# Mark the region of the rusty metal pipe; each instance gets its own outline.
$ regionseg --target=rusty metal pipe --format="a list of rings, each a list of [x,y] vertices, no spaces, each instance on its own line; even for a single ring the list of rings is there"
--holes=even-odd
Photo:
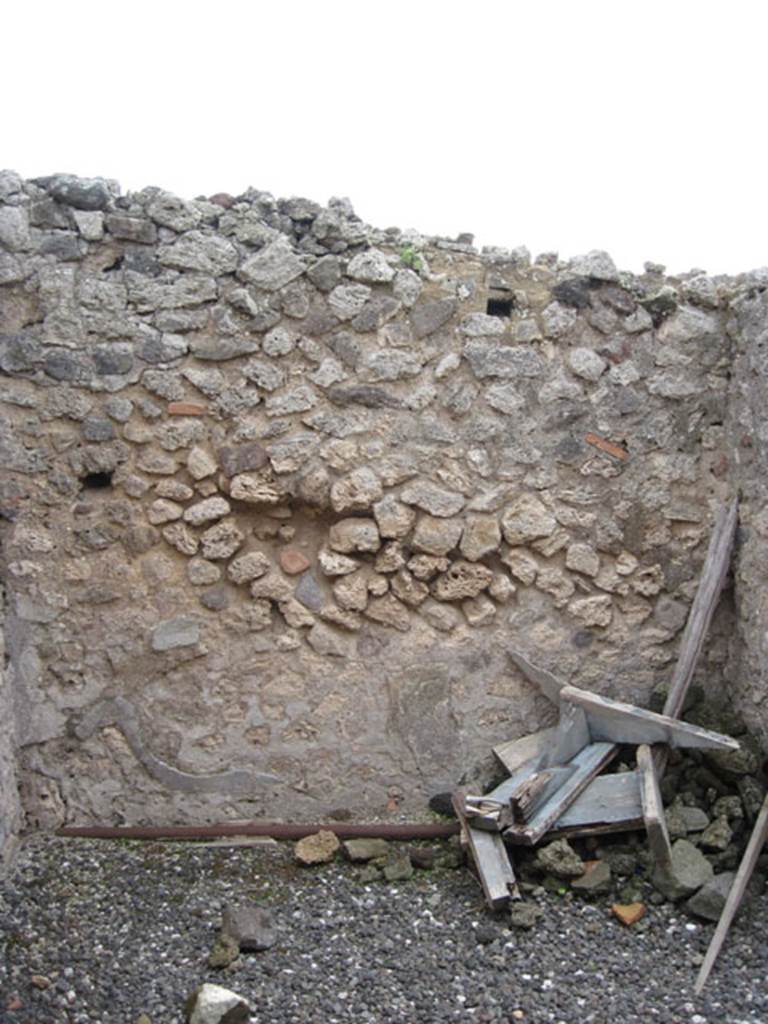
[[[150,840],[173,839],[206,839],[239,836],[261,836],[279,839],[297,840],[324,830],[333,832],[339,839],[356,838],[377,838],[406,840],[447,838],[459,832],[459,824],[454,822],[428,824],[410,823],[385,823],[363,824],[334,822],[321,824],[304,824],[252,821],[194,826],[70,826],[57,829],[57,836],[104,839],[135,839]]]

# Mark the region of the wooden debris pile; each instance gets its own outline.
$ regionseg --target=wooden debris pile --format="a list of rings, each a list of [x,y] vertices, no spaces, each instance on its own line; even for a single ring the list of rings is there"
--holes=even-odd
[[[731,737],[681,721],[680,712],[729,567],[737,519],[737,501],[722,508],[717,516],[698,590],[686,626],[662,715],[568,685],[513,650],[508,655],[520,671],[560,708],[558,725],[495,747],[493,752],[509,776],[489,793],[475,794],[457,790],[452,802],[462,828],[462,839],[471,855],[489,907],[497,911],[520,897],[508,845],[532,846],[549,839],[645,828],[656,871],[663,875],[671,866],[671,852],[659,787],[670,748],[694,748],[729,751],[740,747]],[[697,984],[700,990],[723,940],[768,831],[768,800],[749,846]],[[627,772],[600,774],[617,754],[620,745],[636,746],[636,769]]]

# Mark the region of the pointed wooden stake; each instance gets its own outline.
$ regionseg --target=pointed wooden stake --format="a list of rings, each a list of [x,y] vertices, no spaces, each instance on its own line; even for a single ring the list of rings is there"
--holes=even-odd
[[[722,913],[695,984],[695,992],[699,994],[704,986],[722,946],[733,919],[737,911],[757,860],[768,835],[768,795],[766,797],[729,893]]]

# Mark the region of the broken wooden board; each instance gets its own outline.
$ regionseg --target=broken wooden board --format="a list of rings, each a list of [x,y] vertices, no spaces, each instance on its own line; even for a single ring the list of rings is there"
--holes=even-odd
[[[505,830],[504,834],[510,841],[527,845],[535,845],[545,834],[598,773],[615,755],[617,748],[613,743],[596,742],[591,744],[580,751],[572,760],[573,772],[557,790],[538,810],[529,823],[522,825],[514,824]]]
[[[462,835],[466,837],[468,849],[473,859],[488,906],[493,910],[500,910],[507,906],[511,898],[519,899],[520,895],[512,866],[503,840],[499,834],[473,828],[469,823],[464,812],[466,794],[458,789],[452,796],[453,806],[461,826]]]
[[[642,810],[639,771],[630,771],[594,777],[582,792],[555,822],[547,834],[547,838],[586,836],[618,831],[642,829],[644,822]]]
[[[564,783],[574,773],[575,767],[571,764],[545,769],[536,772],[516,787],[514,791],[510,794],[508,804],[511,815],[510,825],[514,822],[521,823],[529,822],[538,810]]]
[[[574,704],[561,701],[559,723],[551,746],[546,756],[544,763],[548,766],[561,765],[570,762],[579,752],[591,743],[591,733],[586,713]],[[570,688],[565,687],[563,692]]]
[[[698,994],[702,991],[725,939],[727,933],[740,904],[762,848],[768,838],[768,795],[765,799],[738,869],[714,934],[707,951],[693,990]]]
[[[505,742],[493,748],[493,754],[511,776],[521,765],[539,755],[543,755],[550,749],[557,727],[549,727],[517,739]]]
[[[722,507],[716,517],[699,585],[684,629],[677,662],[673,674],[668,695],[663,710],[664,714],[675,719],[680,716],[689,684],[697,662],[729,568],[738,517],[738,499],[733,499],[731,503]]]
[[[540,689],[544,696],[554,703],[559,703],[560,692],[565,684],[548,671],[530,662],[515,650],[507,650],[508,656],[528,680]]]
[[[593,694],[575,687],[567,686],[561,692],[561,700],[567,705],[575,705],[586,713],[590,733],[593,740],[633,745],[663,743],[671,747],[692,747],[708,749],[739,750],[738,742],[727,736],[625,703]]]
[[[649,846],[658,870],[665,872],[671,868],[671,848],[653,755],[650,747],[646,744],[641,744],[637,749],[636,755],[641,782],[640,788],[643,817],[648,838]]]
[[[493,831],[498,831],[512,823],[511,811],[505,818],[500,812],[508,807],[510,797],[519,786],[538,771],[544,758],[544,753],[537,753],[525,760],[499,785],[481,797],[469,796],[465,797],[465,812],[473,827]],[[489,805],[487,810],[483,810],[483,805],[478,801],[483,801]]]

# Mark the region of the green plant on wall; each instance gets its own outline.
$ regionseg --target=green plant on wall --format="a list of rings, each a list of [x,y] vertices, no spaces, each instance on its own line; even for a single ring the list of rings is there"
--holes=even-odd
[[[423,263],[420,256],[412,245],[408,245],[400,250],[400,260],[402,264],[417,272],[423,270]]]

